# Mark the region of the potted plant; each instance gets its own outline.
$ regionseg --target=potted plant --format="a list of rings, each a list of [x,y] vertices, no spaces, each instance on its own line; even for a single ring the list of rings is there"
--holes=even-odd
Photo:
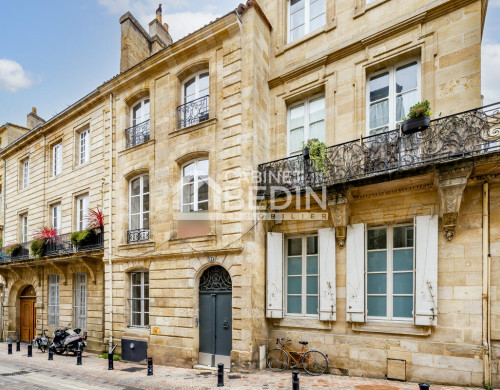
[[[310,139],[306,142],[303,143],[303,156],[305,161],[310,160],[316,172],[320,171],[326,174],[327,172],[327,164],[328,158],[326,152],[327,147],[325,143],[318,140],[319,139],[313,138],[315,139]]]
[[[39,238],[32,241],[31,242],[30,247],[32,255],[36,257],[42,257],[46,254],[47,244],[46,246],[47,240],[44,238]]]
[[[432,115],[430,108],[430,102],[426,100],[418,103],[411,107],[407,118],[402,123],[401,127],[403,134],[407,135],[412,134],[419,131],[422,131],[428,128],[430,124],[430,115]]]
[[[5,248],[5,254],[12,257],[16,257],[19,253],[21,249],[21,245],[17,243],[13,243],[15,244],[11,244],[6,247]]]

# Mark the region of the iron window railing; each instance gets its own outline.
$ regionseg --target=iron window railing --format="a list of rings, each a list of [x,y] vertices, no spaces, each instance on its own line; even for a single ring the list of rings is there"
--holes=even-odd
[[[126,136],[126,147],[127,149],[141,144],[147,142],[150,138],[150,122],[151,121],[147,120],[143,122],[136,125],[125,130]]]
[[[429,128],[424,131],[404,136],[399,129],[328,147],[325,170],[317,171],[310,160],[305,159],[303,155],[289,157],[259,165],[259,197],[270,197],[272,190],[276,195],[287,190],[291,192],[303,190],[308,187],[315,188],[337,184],[401,170],[474,157],[487,154],[500,152],[500,102],[494,104],[433,120]]]
[[[200,98],[194,100],[190,102],[184,104],[177,107],[177,113],[178,129],[180,129],[194,125],[209,119],[209,94]]]
[[[72,243],[70,241],[70,234],[63,234],[47,239],[46,248],[45,254],[48,256],[52,256],[57,255],[68,253],[72,253],[74,250]]]
[[[148,229],[134,229],[136,230],[131,230],[127,231],[127,243],[135,243],[140,242],[149,241],[150,237],[150,230]]]

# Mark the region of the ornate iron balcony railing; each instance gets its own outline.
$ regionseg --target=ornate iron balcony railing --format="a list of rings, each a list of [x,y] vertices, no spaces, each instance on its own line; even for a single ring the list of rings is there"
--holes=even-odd
[[[365,178],[395,171],[474,157],[491,153],[500,152],[500,102],[487,106],[433,120],[429,128],[421,132],[404,136],[399,129],[329,147],[327,149],[326,169],[322,171],[315,170],[311,160],[305,160],[302,155],[289,157],[259,165],[259,196],[270,197],[272,192],[278,194],[287,190],[293,192],[307,187],[316,188]]]
[[[126,147],[127,149],[146,142],[150,139],[150,122],[151,121],[147,120],[125,130],[126,136]]]
[[[191,126],[209,119],[209,95],[207,95],[202,97],[185,104],[181,105],[177,107],[177,111],[178,129],[180,129]]]
[[[73,244],[70,242],[70,238],[71,234],[63,234],[47,239],[46,248],[46,253],[45,251],[46,256],[52,256],[59,255],[67,253],[72,253],[74,250]]]
[[[127,233],[127,243],[135,243],[140,242],[149,241],[150,237],[150,230],[148,229],[138,229],[134,230],[129,230]]]

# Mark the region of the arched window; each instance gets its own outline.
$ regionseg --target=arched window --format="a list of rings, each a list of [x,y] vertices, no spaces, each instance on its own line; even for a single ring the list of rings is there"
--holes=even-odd
[[[145,174],[130,180],[129,187],[129,222],[128,243],[132,242],[145,241],[149,240],[149,175]]]
[[[134,105],[131,110],[131,126],[135,126],[139,124],[149,120],[150,114],[150,101],[148,97],[141,100]]]
[[[150,137],[150,127],[149,123],[150,115],[150,101],[148,97],[139,101],[134,105],[132,106],[131,113],[131,127],[126,130],[126,147],[129,148],[143,143],[148,141]]]
[[[181,179],[182,181],[181,209],[182,212],[208,211],[208,190],[209,164],[207,159],[198,159],[193,161],[192,161],[183,166]]]
[[[197,73],[186,81],[184,82],[183,87],[183,103],[188,103],[192,101],[203,97],[209,95],[209,74],[208,69]]]
[[[209,119],[209,74],[208,69],[195,74],[184,82],[182,86],[182,104],[178,108],[178,124],[179,128],[187,127]]]

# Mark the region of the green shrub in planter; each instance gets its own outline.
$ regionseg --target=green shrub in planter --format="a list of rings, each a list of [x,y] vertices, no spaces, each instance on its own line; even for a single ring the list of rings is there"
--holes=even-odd
[[[92,244],[95,238],[97,233],[92,229],[86,229],[86,230],[79,232],[74,232],[70,235],[70,239],[71,243],[75,246],[79,246],[79,247],[88,245]]]
[[[40,238],[42,239],[36,239],[32,241],[30,246],[32,254],[37,257],[42,257],[45,255],[46,249],[46,239]]]
[[[6,255],[15,256],[17,255],[21,248],[21,245],[16,243],[17,244],[12,244],[7,246],[4,251]]]

